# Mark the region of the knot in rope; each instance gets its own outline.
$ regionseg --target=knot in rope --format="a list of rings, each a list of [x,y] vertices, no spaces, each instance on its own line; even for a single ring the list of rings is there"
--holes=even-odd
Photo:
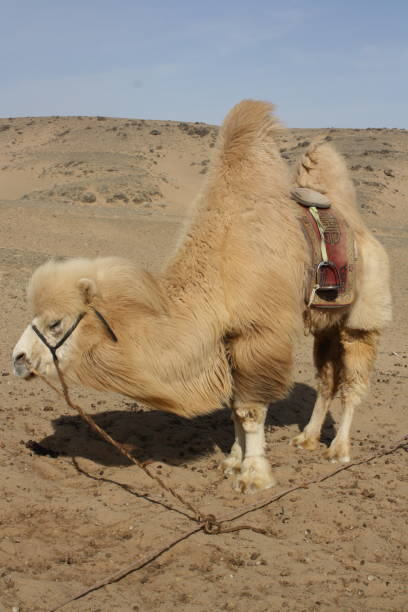
[[[221,525],[213,514],[211,514],[200,517],[201,522],[203,522],[203,528],[204,532],[208,534],[213,535],[221,533]]]

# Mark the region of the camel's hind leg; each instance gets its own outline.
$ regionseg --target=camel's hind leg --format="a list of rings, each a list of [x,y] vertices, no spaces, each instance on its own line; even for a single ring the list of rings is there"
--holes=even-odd
[[[336,461],[346,462],[350,461],[350,429],[355,409],[361,402],[368,389],[370,376],[375,359],[379,335],[377,331],[354,330],[346,328],[340,331],[341,347],[342,347],[339,385],[343,408],[343,413],[337,434],[326,453],[327,458]]]
[[[318,395],[311,419],[303,432],[292,440],[292,444],[311,450],[318,449],[321,429],[328,409],[337,391],[341,393],[343,412],[337,434],[326,453],[327,458],[333,461],[350,462],[350,430],[355,408],[360,404],[369,386],[369,380],[375,358],[379,333],[373,330],[369,331],[333,328],[315,336],[314,358],[317,371],[318,385]]]
[[[291,444],[309,450],[314,450],[319,449],[321,429],[339,384],[339,365],[341,362],[341,349],[339,329],[335,327],[323,332],[315,335],[314,344],[314,359],[317,375],[317,389],[318,393],[312,415],[309,422],[301,434],[292,439]]]

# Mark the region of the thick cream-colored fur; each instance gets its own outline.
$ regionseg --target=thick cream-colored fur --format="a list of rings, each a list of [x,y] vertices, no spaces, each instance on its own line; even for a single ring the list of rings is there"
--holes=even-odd
[[[309,253],[297,216],[299,206],[290,198],[291,179],[274,140],[280,126],[272,114],[271,104],[247,100],[234,107],[221,127],[215,161],[204,189],[195,202],[193,217],[176,253],[161,276],[154,278],[126,260],[115,258],[82,259],[48,263],[36,270],[27,290],[36,325],[55,344],[82,311],[87,313],[67,343],[59,351],[60,365],[68,379],[101,389],[112,389],[151,406],[189,417],[210,412],[234,401],[236,438],[232,457],[225,463],[228,470],[239,471],[238,488],[269,487],[274,481],[264,457],[262,429],[268,403],[286,395],[292,383],[293,350],[305,316],[304,285]],[[363,224],[356,207],[354,190],[342,159],[327,143],[312,144],[297,168],[296,183],[326,193],[336,209],[347,218],[355,234],[358,253],[357,296],[353,306],[335,311],[313,311],[310,322],[318,347],[314,352],[319,379],[319,399],[312,426],[294,441],[301,446],[315,449],[324,415],[335,392],[340,389],[354,409],[366,388],[375,350],[375,338],[380,328],[390,320],[387,258],[385,252]],[[15,349],[14,357],[21,373],[21,357],[26,355],[38,370],[52,373],[52,357],[29,327]],[[341,426],[341,439],[333,446],[331,458],[346,458],[351,411]],[[119,340],[116,344],[90,307],[100,310]],[[360,347],[372,347],[360,360]],[[327,354],[321,358],[322,346],[327,346]],[[49,326],[61,319],[56,329]]]

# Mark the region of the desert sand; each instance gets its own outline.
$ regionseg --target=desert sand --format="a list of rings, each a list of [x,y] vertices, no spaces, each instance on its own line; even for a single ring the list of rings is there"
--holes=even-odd
[[[1,118],[0,123],[0,276],[2,304],[0,370],[0,611],[45,612],[190,528],[189,519],[164,507],[163,503],[178,505],[141,471],[101,440],[42,381],[24,382],[13,377],[9,353],[30,317],[25,302],[25,286],[34,268],[52,256],[120,255],[131,258],[152,271],[159,271],[173,250],[212,160],[217,127],[200,124],[87,117]],[[234,610],[238,612],[343,610],[408,611],[408,453],[402,450],[350,469],[320,484],[301,489],[245,517],[244,523],[267,529],[268,535],[245,531],[215,535],[195,534],[141,569],[62,608],[68,612]],[[281,134],[281,152],[291,165],[317,135],[325,135],[344,155],[356,185],[362,216],[390,254],[395,322],[383,335],[370,392],[353,423],[353,459],[359,459],[381,450],[408,434],[407,400],[408,384],[407,306],[408,302],[408,131],[394,129],[328,130],[291,129]],[[142,407],[123,397],[76,388],[72,395],[109,433],[204,511],[221,514],[270,497],[270,491],[246,497],[234,492],[218,467],[232,442],[233,428],[227,411],[190,421]],[[297,353],[296,384],[289,398],[269,408],[266,448],[277,478],[276,492],[334,470],[323,458],[323,450],[333,437],[340,411],[338,399],[326,422],[320,450],[311,452],[291,448],[288,443],[307,423],[315,397],[310,338],[301,338]],[[51,452],[43,456],[33,451],[33,441]]]

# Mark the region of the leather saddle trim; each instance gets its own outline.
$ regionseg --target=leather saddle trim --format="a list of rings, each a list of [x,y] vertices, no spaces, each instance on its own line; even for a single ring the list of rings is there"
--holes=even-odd
[[[318,192],[311,190],[306,190],[309,201],[307,205],[300,202],[295,198],[298,203],[303,204],[299,208],[300,213],[298,217],[311,252],[311,266],[308,271],[305,292],[305,300],[308,305],[315,308],[337,308],[349,305],[353,302],[354,296],[355,272],[355,254],[354,239],[350,228],[346,220],[336,211],[331,210],[329,200],[323,195],[319,194],[329,205],[316,212],[316,203],[310,201]]]

